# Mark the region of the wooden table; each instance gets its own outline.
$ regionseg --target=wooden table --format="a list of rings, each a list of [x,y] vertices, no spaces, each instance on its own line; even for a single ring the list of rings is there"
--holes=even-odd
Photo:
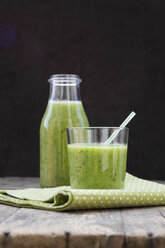
[[[150,248],[165,248],[165,207],[134,208],[120,209],[78,211],[58,212],[54,212],[39,210],[13,207],[1,204],[0,207],[0,248],[66,248],[137,248],[145,247]],[[32,187],[39,187],[39,178],[0,178],[0,189],[14,189]]]

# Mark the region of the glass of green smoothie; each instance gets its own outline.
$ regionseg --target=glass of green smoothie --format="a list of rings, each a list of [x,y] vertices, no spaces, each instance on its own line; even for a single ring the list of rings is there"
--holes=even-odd
[[[108,139],[119,127],[76,127],[67,129],[68,147],[69,171],[70,175],[70,179],[71,187],[75,189],[119,189],[124,188],[125,178],[126,174],[127,152],[129,129],[126,127],[121,129],[117,136],[113,140],[110,144],[104,144]]]

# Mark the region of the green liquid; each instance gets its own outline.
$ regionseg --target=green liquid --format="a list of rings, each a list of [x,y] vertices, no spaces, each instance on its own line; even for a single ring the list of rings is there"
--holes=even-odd
[[[70,185],[69,172],[68,164],[68,160],[67,141],[66,128],[71,127],[75,127],[88,126],[88,121],[83,108],[81,101],[49,101],[47,108],[41,123],[40,132],[40,183],[41,187],[52,187],[64,185]]]
[[[126,172],[127,150],[127,146],[118,144],[110,145],[108,146],[96,144],[93,145],[89,144],[77,144],[68,145],[69,164],[70,172],[71,187],[79,189],[119,189],[124,187],[124,184]]]

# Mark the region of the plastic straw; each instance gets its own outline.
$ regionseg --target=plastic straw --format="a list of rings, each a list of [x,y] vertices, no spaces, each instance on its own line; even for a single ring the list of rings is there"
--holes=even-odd
[[[136,114],[136,113],[132,111],[131,113],[124,121],[119,127],[119,128],[115,130],[112,134],[107,140],[105,143],[106,144],[110,144],[113,140],[124,127],[126,127],[126,126],[132,119]]]

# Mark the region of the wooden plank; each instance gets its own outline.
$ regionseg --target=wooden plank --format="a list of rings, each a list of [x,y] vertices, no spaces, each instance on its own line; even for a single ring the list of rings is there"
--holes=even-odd
[[[8,237],[5,237],[6,243],[8,243],[9,247],[16,248],[36,247],[34,248],[43,247],[54,247],[58,248],[67,247],[77,247],[81,248],[88,247],[97,247],[101,248],[109,247],[121,248],[123,244],[124,239],[123,234],[123,229],[120,211],[116,210],[94,211],[88,211],[56,212],[52,212],[37,210],[25,209],[21,209],[17,212],[0,225],[0,233],[8,233]],[[4,239],[2,235],[0,243],[3,243]]]
[[[125,234],[125,239],[124,243],[127,248],[134,248],[138,247],[139,248],[143,247],[150,248],[164,248],[165,246],[165,220],[160,213],[160,209],[164,208],[162,207],[149,207],[147,208],[138,208],[122,210],[123,226],[124,226]]]
[[[158,207],[158,210],[162,217],[165,219],[165,207],[163,205],[162,207]]]
[[[12,216],[15,212],[17,212],[20,208],[8,206],[9,205],[0,204],[0,224],[4,221],[6,221],[8,217]]]
[[[18,211],[19,211],[20,208],[8,206],[6,205],[0,204],[0,225],[13,215]],[[8,235],[8,233],[6,232],[1,233],[0,231],[0,248],[2,247],[6,247],[6,239]]]
[[[139,248],[143,247],[148,248],[164,248],[165,238],[165,207],[135,208],[116,210],[97,210],[81,211],[59,212],[52,212],[40,210],[12,207],[5,205],[0,205],[0,248],[24,248],[28,247],[43,248],[64,248],[82,248],[86,247],[93,248]],[[39,187],[39,180],[36,178],[4,178],[2,181],[0,178],[0,188],[16,188]]]
[[[35,188],[39,188],[39,178],[33,177],[6,177],[2,178],[1,176],[0,181],[0,189],[19,189],[35,187]]]

